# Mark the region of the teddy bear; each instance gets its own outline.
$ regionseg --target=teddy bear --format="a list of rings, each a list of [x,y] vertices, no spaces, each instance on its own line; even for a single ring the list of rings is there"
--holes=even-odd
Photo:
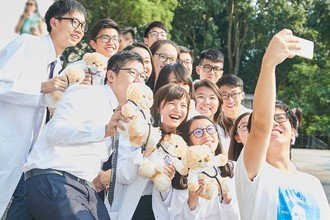
[[[81,67],[74,65],[72,65],[67,67],[58,75],[61,76],[65,76],[68,83],[68,86],[75,84],[79,84],[83,81],[85,77],[85,73],[83,69],[81,69]],[[46,95],[46,102],[51,115],[53,115],[57,106],[57,104],[61,99],[63,95],[63,92],[58,91],[54,91],[54,92],[47,94]]]
[[[100,82],[97,82],[97,84],[101,85],[103,84],[102,80],[104,79],[105,70],[106,72],[108,58],[99,53],[95,52],[91,53],[85,53],[82,59],[84,62],[86,66],[86,67],[84,70],[92,75],[92,79],[91,84],[93,84],[93,78],[97,78],[95,76],[97,75],[99,79]]]
[[[168,176],[164,174],[164,168],[163,168],[165,164],[169,165],[173,165],[176,171],[177,171],[182,175],[188,175],[188,168],[183,165],[181,159],[186,153],[188,147],[185,141],[179,136],[175,134],[171,134],[164,137],[158,145],[158,147],[149,157],[144,159],[144,161],[140,164],[139,169],[139,174],[144,177],[148,178],[152,180],[156,189],[162,192],[166,191],[171,185],[171,180]]]
[[[125,130],[119,130],[120,133],[128,138],[132,146],[139,147],[143,146],[145,148],[152,148],[156,149],[156,145],[161,138],[161,133],[160,129],[152,126],[152,118],[150,113],[150,109],[153,103],[153,93],[150,88],[143,83],[133,83],[127,88],[126,95],[127,103],[121,107],[122,115],[132,119],[127,123],[123,123]]]
[[[200,196],[205,199],[209,200],[215,197],[221,193],[229,193],[229,184],[230,178],[228,177],[222,178],[218,170],[218,166],[223,166],[227,163],[228,159],[226,155],[220,154],[214,157],[214,150],[207,145],[197,145],[188,147],[187,153],[183,159],[184,164],[189,168],[188,177],[188,189],[195,192],[199,189],[199,185],[198,180],[201,179],[204,181],[205,187],[204,191],[202,192]]]

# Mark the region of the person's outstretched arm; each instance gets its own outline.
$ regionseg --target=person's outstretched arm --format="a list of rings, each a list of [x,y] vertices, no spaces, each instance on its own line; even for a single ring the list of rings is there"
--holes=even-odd
[[[276,93],[276,89],[275,70],[277,65],[283,62],[287,58],[291,58],[295,56],[292,50],[300,49],[298,41],[292,34],[291,30],[285,29],[275,35],[270,42],[262,61],[261,69],[255,91],[254,96],[252,121],[250,134],[245,147],[244,154],[244,162],[249,179],[252,180],[258,173],[262,164],[266,160],[266,156],[270,140],[273,123],[273,118],[275,109]]]

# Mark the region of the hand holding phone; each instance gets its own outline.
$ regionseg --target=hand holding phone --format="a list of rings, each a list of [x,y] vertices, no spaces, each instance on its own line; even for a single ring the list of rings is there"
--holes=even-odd
[[[309,59],[312,59],[313,57],[314,46],[314,42],[298,37],[296,37],[298,40],[300,44],[301,48],[300,50],[294,50],[295,55]]]

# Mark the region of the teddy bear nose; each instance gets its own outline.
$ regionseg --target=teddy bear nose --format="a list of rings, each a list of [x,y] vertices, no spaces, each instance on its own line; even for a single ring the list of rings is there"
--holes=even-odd
[[[205,157],[204,160],[204,162],[209,162],[210,160],[210,158],[209,157]]]

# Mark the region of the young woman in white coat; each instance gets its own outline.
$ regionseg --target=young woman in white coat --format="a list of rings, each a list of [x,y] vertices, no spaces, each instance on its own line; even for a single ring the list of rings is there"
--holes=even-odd
[[[220,195],[210,200],[203,199],[200,196],[204,189],[204,183],[199,180],[199,189],[195,192],[187,190],[187,176],[181,176],[177,172],[172,182],[173,190],[171,194],[170,219],[200,219],[200,220],[204,219],[211,220],[215,219],[219,220],[224,219],[240,219],[235,190],[234,180],[231,178],[230,185],[230,193]],[[215,155],[223,153],[223,150],[220,144],[215,124],[206,116],[199,115],[194,117],[185,123],[180,129],[181,134],[189,146],[196,145],[207,145],[211,148],[216,148]],[[222,177],[233,177],[233,167],[230,161],[225,166],[219,167],[217,170]]]
[[[139,164],[143,157],[147,157],[153,152],[141,152],[141,148],[132,147],[121,137],[120,142],[117,169],[117,173],[114,198],[111,208],[110,216],[114,219],[120,219],[124,220],[131,219],[141,219],[146,220],[150,219],[169,220],[169,213],[167,205],[170,192],[161,193],[154,188],[152,182],[138,174]],[[189,107],[189,102],[190,98],[185,89],[175,84],[170,84],[160,88],[154,97],[154,103],[151,112],[155,122],[155,126],[160,126],[164,137],[172,133],[176,133],[176,129],[186,120]],[[174,167],[171,165],[164,165],[165,172],[172,180],[174,176]]]

